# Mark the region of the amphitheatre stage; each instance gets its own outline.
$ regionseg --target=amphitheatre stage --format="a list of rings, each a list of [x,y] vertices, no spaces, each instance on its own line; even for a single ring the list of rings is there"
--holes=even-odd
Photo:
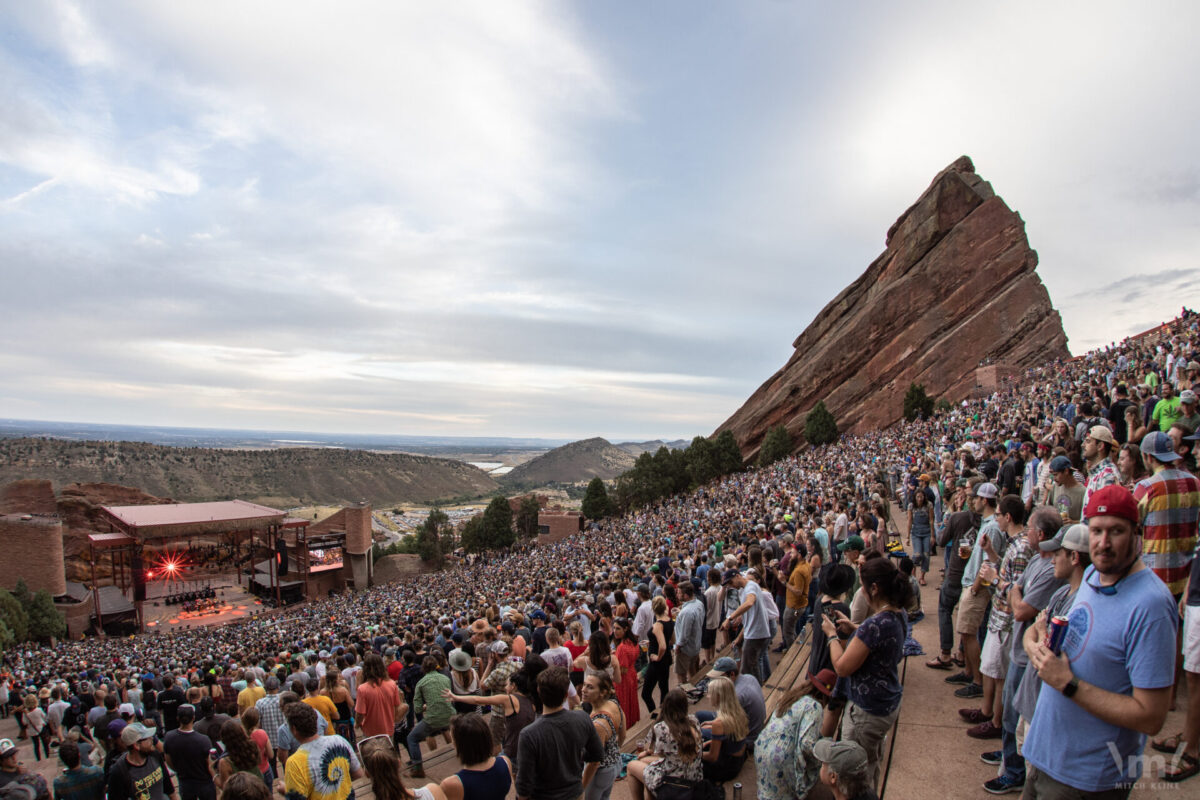
[[[216,626],[261,614],[269,608],[261,599],[236,582],[236,573],[229,572],[224,574],[204,575],[202,580],[186,580],[160,582],[147,585],[147,598],[143,605],[143,620],[147,632],[161,633],[188,627]],[[204,594],[205,587],[211,589],[211,597],[185,602],[168,602],[168,598],[174,598],[191,593]]]

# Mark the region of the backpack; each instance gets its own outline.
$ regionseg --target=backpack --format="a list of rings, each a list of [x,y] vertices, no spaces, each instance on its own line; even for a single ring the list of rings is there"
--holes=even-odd
[[[655,794],[656,800],[724,800],[725,795],[723,790],[715,783],[707,779],[692,781],[677,777],[664,777]]]

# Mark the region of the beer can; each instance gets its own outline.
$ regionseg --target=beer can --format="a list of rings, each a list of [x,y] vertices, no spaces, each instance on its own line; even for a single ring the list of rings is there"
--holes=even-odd
[[[1048,621],[1047,626],[1047,647],[1056,655],[1061,653],[1063,644],[1068,630],[1069,624],[1067,617],[1061,616],[1055,616]]]

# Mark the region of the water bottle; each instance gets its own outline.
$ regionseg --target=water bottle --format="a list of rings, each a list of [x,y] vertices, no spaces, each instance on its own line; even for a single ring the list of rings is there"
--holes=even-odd
[[[733,785],[733,789],[732,800],[742,800],[742,784],[739,782],[735,782]]]

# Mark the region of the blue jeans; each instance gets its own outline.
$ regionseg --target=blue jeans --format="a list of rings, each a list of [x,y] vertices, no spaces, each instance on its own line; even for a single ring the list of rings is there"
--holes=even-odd
[[[1009,668],[1003,689],[1004,712],[1002,722],[1002,747],[1004,775],[1013,781],[1024,782],[1026,775],[1025,759],[1017,753],[1016,731],[1019,719],[1019,715],[1015,707],[1014,696],[1028,666],[1012,663]]]
[[[912,540],[913,548],[912,559],[916,567],[923,571],[928,572],[930,564],[931,539],[929,533],[923,534],[912,534]]]
[[[712,722],[716,717],[716,713],[711,711],[696,711],[695,716],[702,726],[704,722]],[[702,738],[705,742],[711,740],[711,731],[702,727],[701,730]]]
[[[938,613],[940,640],[940,645],[942,652],[949,653],[953,651],[955,635],[953,620],[953,612],[962,594],[962,586],[960,581],[944,581],[939,594]]]
[[[407,744],[411,760],[414,765],[420,765],[422,761],[420,747],[420,743],[426,739],[430,732],[430,729],[426,721],[422,718],[413,728],[410,732],[407,738]]]
[[[584,794],[584,800],[609,800],[615,780],[621,769],[621,762],[605,767],[599,768],[594,775]]]

